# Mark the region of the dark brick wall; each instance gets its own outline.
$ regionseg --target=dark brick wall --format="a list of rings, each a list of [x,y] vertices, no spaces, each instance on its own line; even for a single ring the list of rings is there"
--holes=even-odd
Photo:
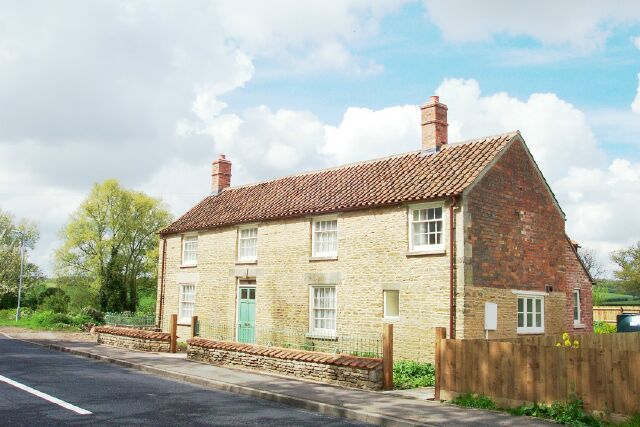
[[[465,228],[465,241],[467,248],[465,264],[467,285],[506,289],[545,291],[545,285],[552,285],[555,292],[567,293],[566,327],[572,331],[573,324],[571,291],[577,287],[583,288],[584,322],[588,330],[591,328],[591,288],[588,277],[579,263],[565,236],[565,222],[552,197],[522,144],[516,141],[468,194],[466,200],[467,212]]]
[[[566,277],[567,285],[565,290],[567,297],[566,330],[570,332],[591,332],[593,328],[592,295],[592,286],[591,282],[578,258],[568,241],[566,241],[565,251],[566,257]],[[573,292],[574,289],[580,289],[581,299],[581,321],[585,328],[574,328],[573,317],[573,309],[574,305]]]

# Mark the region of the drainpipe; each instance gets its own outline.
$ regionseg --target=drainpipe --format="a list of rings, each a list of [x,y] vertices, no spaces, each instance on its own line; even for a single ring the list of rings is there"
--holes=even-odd
[[[454,340],[455,336],[454,321],[455,316],[454,309],[454,246],[455,238],[454,215],[454,209],[456,206],[457,197],[453,196],[451,200],[451,204],[449,210],[450,215],[449,222],[450,226],[449,235],[449,244],[450,266],[449,301],[449,337]]]
[[[166,238],[163,238],[162,251],[162,256],[160,286],[159,311],[158,320],[158,327],[162,327],[163,312],[164,304],[165,277],[166,267],[166,253],[167,243]]]

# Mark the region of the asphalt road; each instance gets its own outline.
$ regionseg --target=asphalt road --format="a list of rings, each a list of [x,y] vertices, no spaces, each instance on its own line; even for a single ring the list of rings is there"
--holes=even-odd
[[[159,378],[132,370],[59,352],[48,350],[39,346],[7,338],[0,335],[0,425],[23,426],[94,425],[164,425],[184,425],[195,426],[206,425],[313,426],[347,426],[364,425],[337,418],[325,416],[272,402],[215,390],[211,390],[185,383]],[[53,403],[51,398],[58,399],[63,402]],[[91,413],[82,415],[83,410]]]

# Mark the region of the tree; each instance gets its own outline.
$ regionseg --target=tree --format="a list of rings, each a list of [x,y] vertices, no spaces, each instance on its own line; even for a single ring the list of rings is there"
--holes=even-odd
[[[595,251],[593,249],[580,247],[577,252],[580,259],[585,267],[589,272],[593,280],[596,281],[603,279],[605,272],[605,270],[602,264],[598,258]]]
[[[628,248],[613,252],[611,256],[612,260],[621,268],[613,273],[621,281],[623,286],[633,291],[640,291],[640,240],[636,244],[632,245]]]
[[[62,276],[79,276],[89,280],[97,290],[101,310],[108,311],[135,310],[137,305],[137,285],[140,278],[152,276],[156,273],[156,258],[158,243],[158,231],[170,222],[171,216],[161,201],[150,197],[141,192],[133,191],[122,188],[116,180],[111,179],[95,185],[88,196],[73,215],[62,233],[64,242],[56,254],[58,274]]]
[[[16,224],[12,216],[0,210],[0,308],[15,307],[17,299],[20,271],[20,248],[24,237],[25,253],[25,258],[23,276],[23,292],[42,281],[44,277],[39,267],[28,260],[28,249],[33,249],[39,237],[39,233],[36,226],[25,221]],[[15,234],[14,229],[22,232]]]

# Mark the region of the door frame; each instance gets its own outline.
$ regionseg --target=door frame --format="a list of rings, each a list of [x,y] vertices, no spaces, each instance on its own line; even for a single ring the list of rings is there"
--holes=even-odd
[[[240,312],[239,308],[240,300],[240,288],[255,289],[255,300],[256,302],[254,306],[257,313],[257,284],[255,278],[244,278],[242,279],[238,279],[236,283],[235,294],[235,305],[234,328],[234,341],[238,343],[238,328]],[[257,323],[256,319],[254,319],[254,339],[255,337],[255,328]]]

